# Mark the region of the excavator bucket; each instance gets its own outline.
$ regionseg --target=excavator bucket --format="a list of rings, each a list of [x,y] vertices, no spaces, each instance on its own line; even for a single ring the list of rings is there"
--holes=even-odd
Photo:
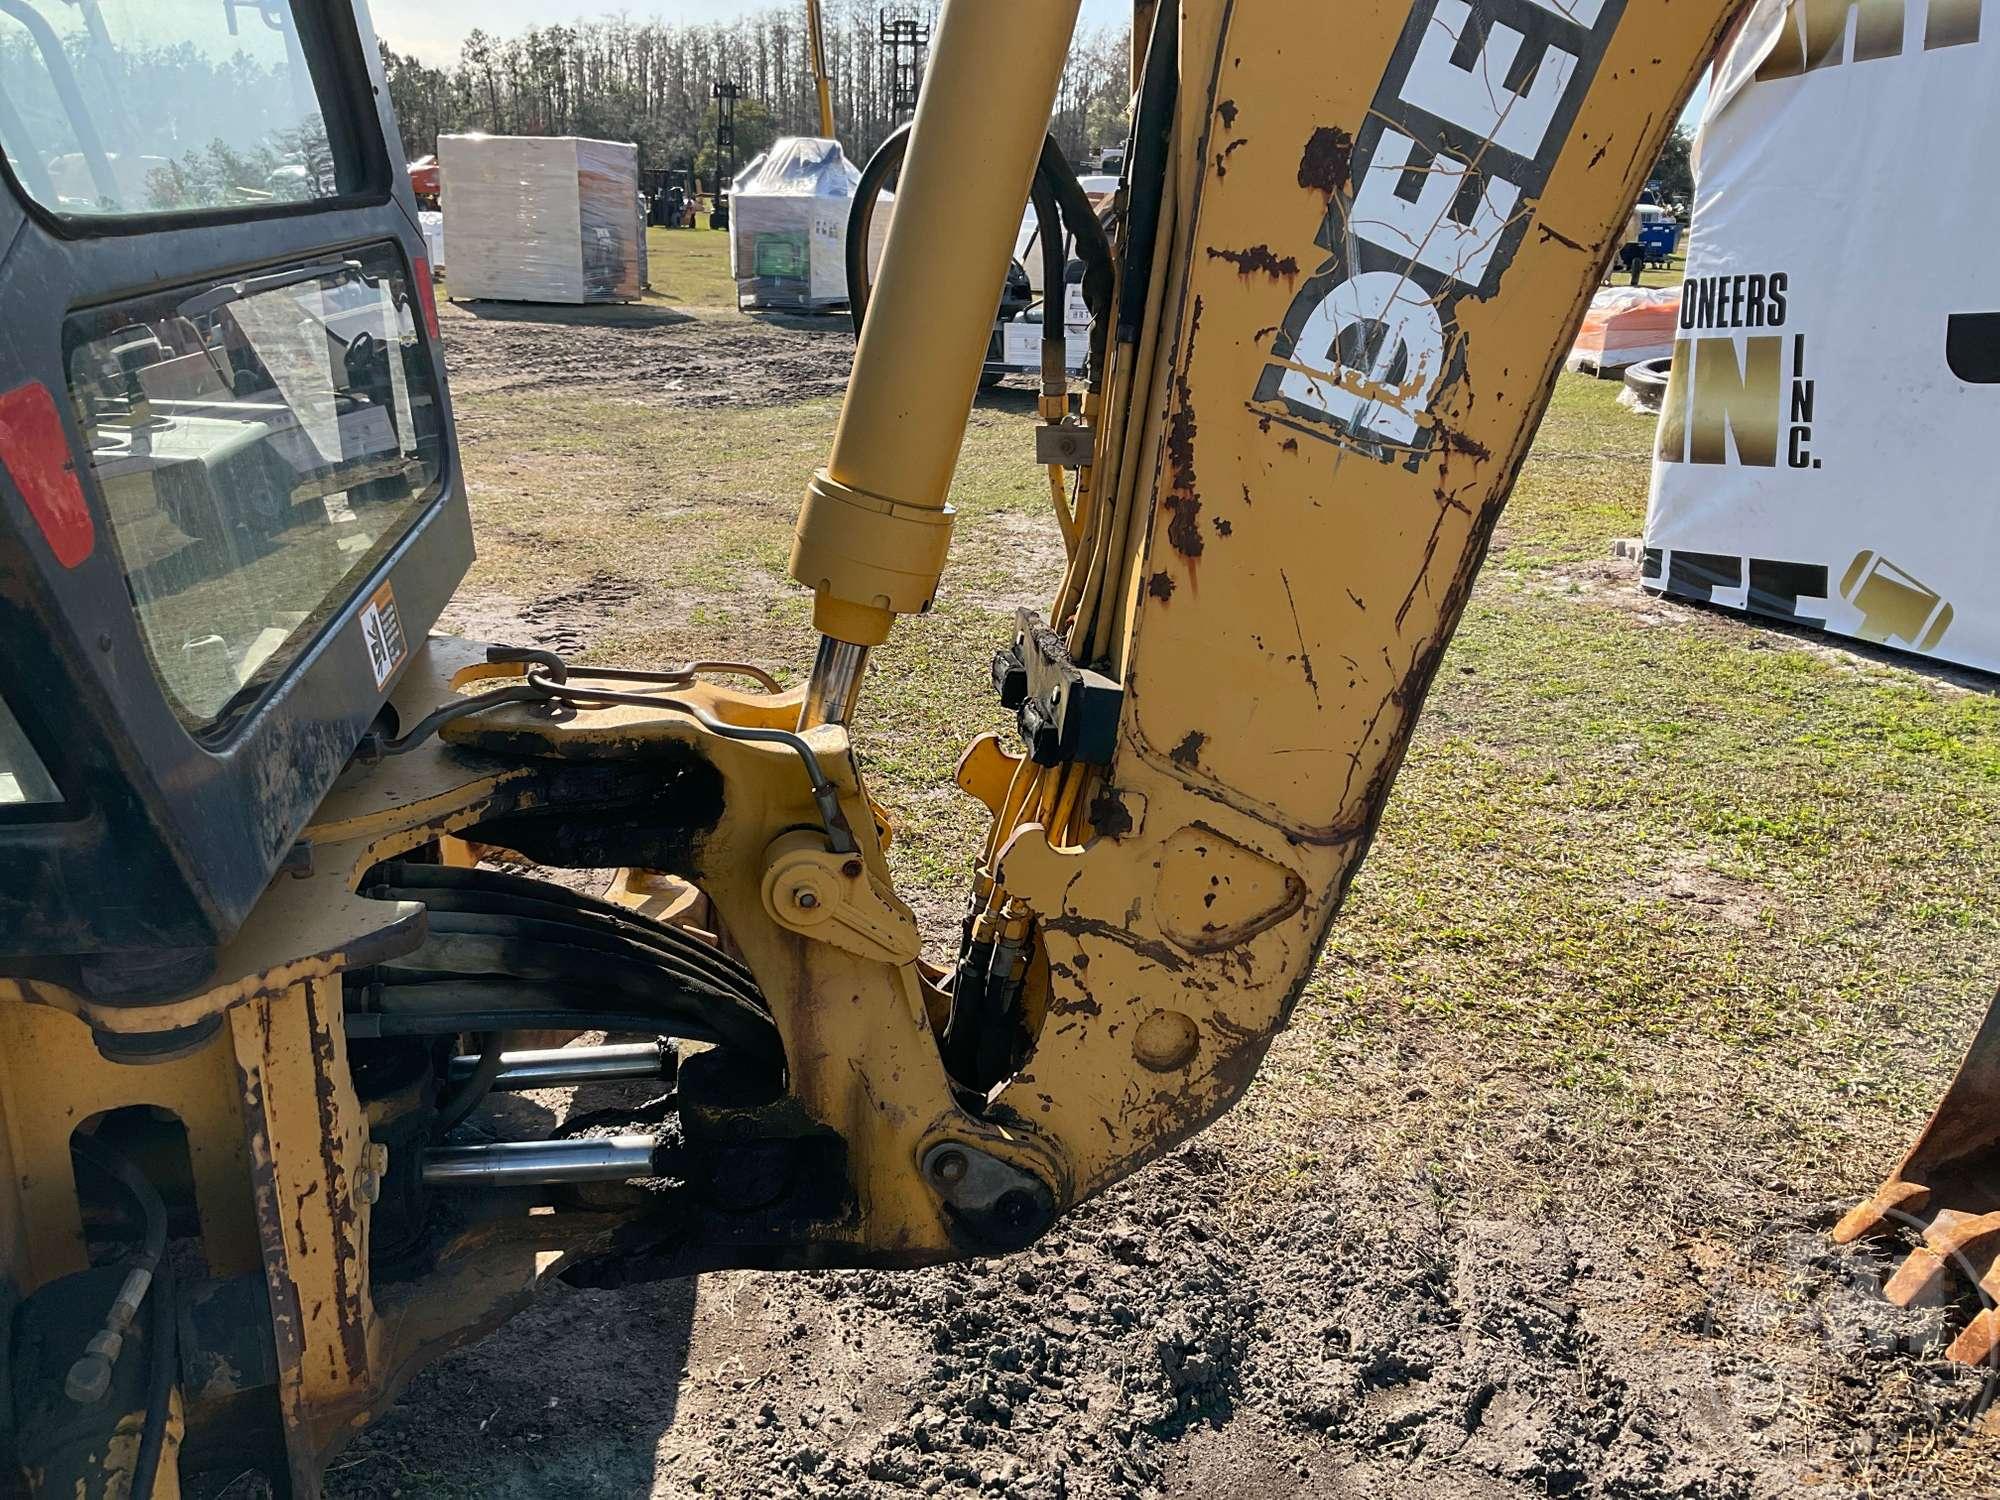
[[[2000,998],[1995,999],[1936,1111],[1896,1169],[1870,1199],[1850,1211],[1833,1230],[1836,1243],[1895,1238],[1911,1232],[1921,1236],[1884,1287],[1886,1298],[1899,1307],[1938,1305],[1949,1295],[1955,1275],[1975,1284],[1984,1305],[1947,1350],[1950,1358],[1971,1365],[1992,1364],[2000,1350]]]

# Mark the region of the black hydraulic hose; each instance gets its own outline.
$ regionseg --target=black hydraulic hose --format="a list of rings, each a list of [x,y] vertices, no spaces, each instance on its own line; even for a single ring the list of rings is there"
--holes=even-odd
[[[1101,377],[1115,282],[1111,245],[1100,220],[1053,136],[1046,136],[1037,170],[1038,181],[1045,177],[1060,206],[1067,234],[1075,241],[1078,257],[1084,263],[1083,296],[1092,317],[1089,376],[1093,382]]]
[[[148,1363],[145,1411],[129,1494],[130,1500],[153,1500],[163,1470],[166,1434],[171,1412],[172,1392],[178,1361],[177,1352],[178,1318],[174,1303],[172,1266],[163,1261],[154,1277],[148,1333]]]
[[[432,712],[401,736],[383,740],[374,749],[381,756],[401,755],[420,747],[447,724],[490,708],[513,703],[541,703],[549,700],[545,690],[523,684],[516,684],[456,699]]]
[[[498,1031],[481,1033],[479,1060],[471,1075],[440,1103],[435,1128],[435,1135],[442,1138],[472,1113],[490,1092],[501,1071],[507,1033]]]
[[[770,1021],[762,1007],[681,954],[652,947],[624,935],[582,927],[573,923],[432,908],[427,940],[410,953],[384,962],[383,970],[410,974],[485,975],[579,983],[645,997],[666,981],[744,1010],[766,1026]]]
[[[1052,135],[1045,137],[1033,184],[1039,223],[1062,223],[1085,265],[1084,296],[1092,315],[1092,376],[1101,373],[1107,321],[1111,308],[1114,279],[1111,245],[1089,201]],[[865,166],[848,217],[845,254],[850,313],[857,338],[861,331],[872,289],[866,257],[872,220],[882,187],[903,162],[911,126],[906,123],[887,137]],[[1043,191],[1052,194],[1060,214],[1047,212]],[[1045,258],[1045,299],[1048,280]],[[1157,196],[1152,211],[1157,219]]]
[[[1159,217],[1169,163],[1169,148],[1178,92],[1178,5],[1164,4],[1157,7],[1146,55],[1134,125],[1133,152],[1128,160],[1129,216],[1125,273],[1120,292],[1116,334],[1121,344],[1137,344],[1159,236]]]
[[[645,929],[604,921],[586,913],[565,912],[562,908],[504,896],[487,899],[477,894],[370,886],[366,893],[372,898],[422,901],[430,912],[434,934],[458,934],[484,931],[494,935],[531,931],[516,924],[535,923],[539,941],[563,942],[579,948],[597,949],[658,967],[661,972],[694,988],[732,996],[762,1009],[763,996],[757,987],[723,962],[710,962],[693,943],[666,943]]]
[[[556,884],[493,871],[391,861],[377,867],[363,892],[373,898],[415,900],[439,912],[518,918],[567,923],[581,932],[594,931],[664,954],[722,989],[732,991],[760,1007],[764,1004],[754,976],[745,965],[713,946],[629,907],[582,894]]]
[[[769,1013],[733,995],[686,983],[662,968],[570,946],[557,952],[540,948],[532,936],[524,934],[502,938],[459,936],[433,940],[394,963],[351,972],[349,1007],[363,1013],[437,1016],[464,1011],[503,1012],[509,1008],[586,1013],[612,1011],[641,1018],[625,1028],[729,1045],[749,1056],[776,1060],[782,1056],[782,1040]],[[425,1033],[531,1029],[531,1022],[427,1027]]]
[[[868,245],[874,211],[882,188],[903,162],[912,125],[908,122],[890,133],[875,151],[864,168],[850,207],[846,231],[845,262],[851,320],[857,339],[861,332],[871,289],[868,262]]]
[[[1031,201],[1035,209],[1043,270],[1040,389],[1044,395],[1059,395],[1065,390],[1067,367],[1066,326],[1066,296],[1067,262],[1064,228],[1056,196],[1043,168],[1039,164],[1031,183]]]
[[[356,1009],[371,1024],[378,1019],[385,1025],[393,1018],[419,1019],[425,1024],[399,1029],[394,1034],[448,1035],[453,1033],[571,1027],[570,1017],[583,1017],[574,1029],[613,1029],[602,1017],[614,1014],[622,1019],[615,1028],[728,1046],[754,1059],[777,1061],[782,1047],[769,1021],[758,1027],[733,1024],[724,1007],[689,1003],[685,992],[659,997],[619,991],[604,993],[576,980],[520,979],[459,974],[407,976],[389,973],[371,977]],[[566,1019],[545,1023],[527,1018],[556,1014]],[[673,997],[683,1001],[676,1007],[662,1001]],[[367,1035],[367,1026],[359,1026],[353,1034]],[[484,1017],[478,1022],[462,1019],[469,1016]]]
[[[72,1138],[71,1151],[76,1158],[118,1184],[131,1199],[143,1220],[144,1238],[140,1252],[133,1260],[133,1266],[155,1274],[164,1254],[168,1224],[165,1204],[148,1178],[125,1154],[91,1136],[79,1135]]]

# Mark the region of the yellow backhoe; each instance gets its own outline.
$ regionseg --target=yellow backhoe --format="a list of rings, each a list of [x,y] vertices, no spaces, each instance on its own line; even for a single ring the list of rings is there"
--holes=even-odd
[[[1046,137],[1079,0],[946,0],[833,450],[804,490],[790,572],[812,592],[820,645],[803,688],[780,692],[769,662],[580,667],[530,641],[474,642],[432,633],[472,557],[472,532],[420,228],[366,11],[340,0],[136,6],[87,43],[67,0],[0,0],[0,1324],[0,1468],[32,1496],[172,1496],[183,1473],[260,1463],[289,1494],[317,1494],[324,1464],[432,1358],[496,1325],[552,1276],[599,1286],[723,1267],[904,1266],[1007,1251],[1216,1118],[1242,1094],[1291,1010],[1379,821],[1430,684],[1573,334],[1672,121],[1740,8],[1736,0],[1196,0],[1136,7],[1131,143],[1108,232]],[[1020,734],[968,743],[956,779],[991,815],[953,963],[930,967],[884,856],[901,814],[868,793],[868,653],[930,606],[950,545],[949,487],[1022,209],[1032,192],[1078,244],[1093,323],[1087,376],[1070,388],[1055,319],[1033,442],[1069,558],[1060,588],[995,645],[991,681]],[[1999,1223],[1938,1212],[1985,1207],[1994,1106],[1982,1063],[1878,1207],[1936,1216],[1961,1249]],[[669,1109],[586,1131],[476,1140],[458,1127],[493,1092],[635,1076],[672,1081]],[[107,93],[106,52],[238,62],[193,86]],[[606,900],[479,861],[508,850],[523,868],[618,870]]]

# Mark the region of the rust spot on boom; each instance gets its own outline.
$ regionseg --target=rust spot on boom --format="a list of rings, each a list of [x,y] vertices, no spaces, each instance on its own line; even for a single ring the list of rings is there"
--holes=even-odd
[[[1175,588],[1174,580],[1164,571],[1153,573],[1148,582],[1147,592],[1149,596],[1164,603],[1170,600]]]
[[[1201,752],[1206,740],[1206,735],[1199,731],[1190,731],[1184,738],[1169,754],[1169,758],[1175,765],[1184,769],[1193,770],[1198,766]]]
[[[1209,248],[1205,251],[1209,258],[1227,261],[1235,266],[1240,276],[1247,278],[1255,274],[1263,274],[1276,279],[1295,279],[1300,268],[1292,256],[1279,257],[1266,245],[1260,244],[1239,250]]]
[[[1297,175],[1298,184],[1303,188],[1321,193],[1329,198],[1346,194],[1350,186],[1353,137],[1338,127],[1317,127],[1304,149]]]
[[[1192,562],[1201,556],[1204,546],[1198,524],[1201,507],[1194,466],[1194,448],[1197,428],[1184,366],[1176,378],[1174,410],[1169,425],[1166,442],[1170,489],[1163,503],[1173,516],[1168,525],[1168,539],[1175,549]],[[1187,360],[1191,363],[1202,310],[1202,300],[1196,296],[1191,312]]]

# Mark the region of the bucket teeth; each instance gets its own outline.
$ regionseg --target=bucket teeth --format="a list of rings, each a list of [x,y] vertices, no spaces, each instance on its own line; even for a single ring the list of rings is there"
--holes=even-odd
[[[2000,1351],[2000,1311],[1988,1306],[1980,1312],[1953,1341],[1945,1353],[1949,1359],[1968,1366],[1993,1366]]]
[[[1903,1308],[1939,1306],[1948,1301],[1957,1280],[1972,1283],[1984,1305],[1948,1348],[1949,1358],[1968,1364],[1990,1364],[2000,1352],[2000,1000],[1985,1017],[1937,1109],[1896,1170],[1875,1194],[1843,1217],[1831,1236],[1840,1245],[1873,1238],[1898,1238],[1921,1229],[1921,1242],[1910,1251],[1884,1286],[1885,1299]]]
[[[1843,1245],[1866,1239],[1888,1237],[1896,1234],[1900,1224],[1906,1224],[1922,1215],[1931,1195],[1929,1187],[1899,1179],[1892,1179],[1880,1188],[1872,1198],[1849,1211],[1834,1229],[1832,1236],[1835,1243]]]
[[[1886,1284],[1883,1294],[1893,1305],[1904,1308],[1941,1306],[1950,1298],[1950,1280],[1955,1271],[1964,1274],[1985,1292],[1996,1250],[2000,1250],[2000,1213],[1968,1215],[1947,1209],[1939,1212],[1924,1231],[1924,1243],[1911,1251]]]

